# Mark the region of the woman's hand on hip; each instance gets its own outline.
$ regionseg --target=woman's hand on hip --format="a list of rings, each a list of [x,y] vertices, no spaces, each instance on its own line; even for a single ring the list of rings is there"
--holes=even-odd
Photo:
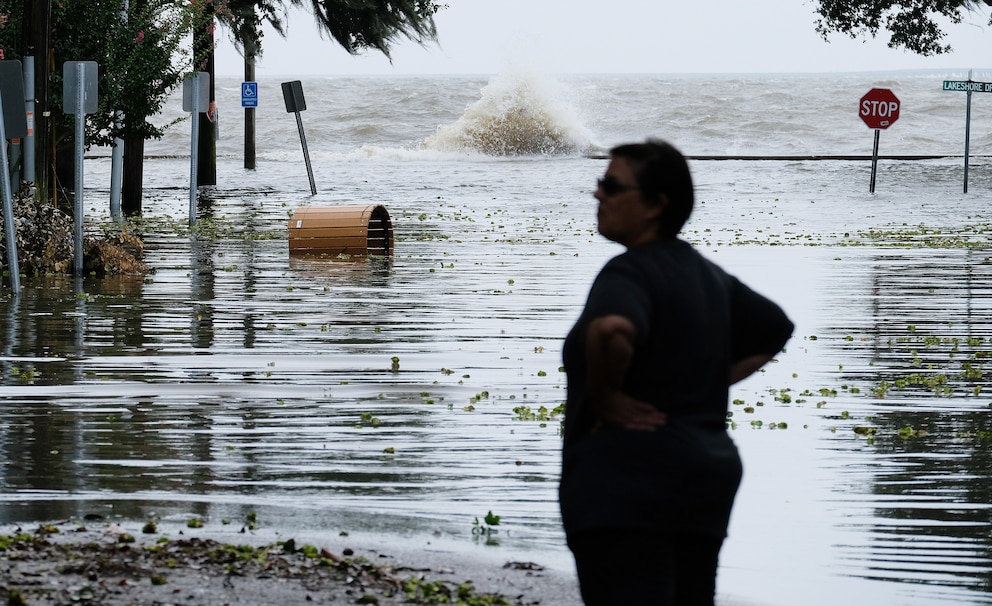
[[[653,431],[667,423],[667,415],[648,403],[633,398],[622,392],[616,391],[598,400],[598,408],[599,418],[602,423],[629,430],[648,431]]]

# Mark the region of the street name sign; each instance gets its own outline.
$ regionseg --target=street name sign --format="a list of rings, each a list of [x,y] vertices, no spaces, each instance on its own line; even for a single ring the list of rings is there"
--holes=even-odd
[[[963,192],[968,193],[968,187],[970,143],[971,103],[972,93],[992,93],[992,83],[984,82],[977,82],[972,80],[973,71],[969,71],[968,80],[962,81],[947,80],[943,81],[943,91],[967,92],[965,134],[964,165],[964,179]]]
[[[943,90],[948,91],[975,92],[992,93],[992,83],[985,82],[963,81],[957,81],[945,80],[943,83]]]

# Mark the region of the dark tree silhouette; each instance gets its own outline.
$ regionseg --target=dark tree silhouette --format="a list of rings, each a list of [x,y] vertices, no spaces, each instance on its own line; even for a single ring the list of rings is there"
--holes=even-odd
[[[937,20],[944,18],[954,24],[960,24],[967,13],[979,13],[983,5],[992,6],[992,0],[817,0],[816,11],[819,16],[816,29],[826,40],[831,33],[841,33],[856,38],[867,35],[873,38],[885,29],[889,34],[888,46],[895,48],[904,48],[912,52],[926,56],[948,53],[953,49],[944,40],[946,34]]]

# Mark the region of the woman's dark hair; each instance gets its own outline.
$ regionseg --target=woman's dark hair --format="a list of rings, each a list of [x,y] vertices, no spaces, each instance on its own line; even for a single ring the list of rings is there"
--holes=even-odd
[[[678,234],[691,214],[694,203],[694,191],[692,179],[686,159],[676,148],[666,142],[650,138],[644,143],[622,144],[610,150],[610,156],[614,158],[621,157],[627,159],[634,171],[635,176],[642,195],[646,200],[657,201],[660,195],[665,195],[669,202],[660,219],[660,235],[664,238],[673,238]]]

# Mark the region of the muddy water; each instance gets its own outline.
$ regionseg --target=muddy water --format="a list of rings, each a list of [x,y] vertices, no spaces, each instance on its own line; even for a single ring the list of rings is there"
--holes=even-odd
[[[555,410],[564,400],[560,341],[577,315],[593,274],[618,248],[595,237],[590,187],[603,162],[574,158],[551,161],[358,161],[327,168],[317,181],[350,184],[311,198],[297,188],[245,188],[233,168],[216,189],[203,191],[196,230],[188,230],[183,188],[165,182],[182,171],[182,160],[157,160],[143,231],[150,274],[136,278],[26,279],[21,297],[0,299],[0,524],[98,515],[111,520],[161,519],[180,525],[197,516],[215,530],[257,514],[260,527],[288,532],[338,532],[446,542],[475,552],[518,553],[567,569],[556,501],[560,441]],[[728,600],[758,604],[903,604],[986,603],[992,567],[990,450],[992,257],[982,212],[992,195],[960,196],[942,161],[890,164],[884,193],[869,196],[864,166],[841,162],[703,162],[694,164],[702,202],[685,235],[714,259],[781,303],[796,321],[796,335],[776,363],[734,389],[732,427],[747,469],[721,566],[720,593]],[[363,197],[388,206],[398,241],[393,259],[297,259],[288,257],[286,219],[297,204],[353,202]],[[491,511],[503,519],[495,546],[472,534],[474,520]],[[93,225],[106,214],[93,202]],[[498,173],[498,186],[479,178]]]

